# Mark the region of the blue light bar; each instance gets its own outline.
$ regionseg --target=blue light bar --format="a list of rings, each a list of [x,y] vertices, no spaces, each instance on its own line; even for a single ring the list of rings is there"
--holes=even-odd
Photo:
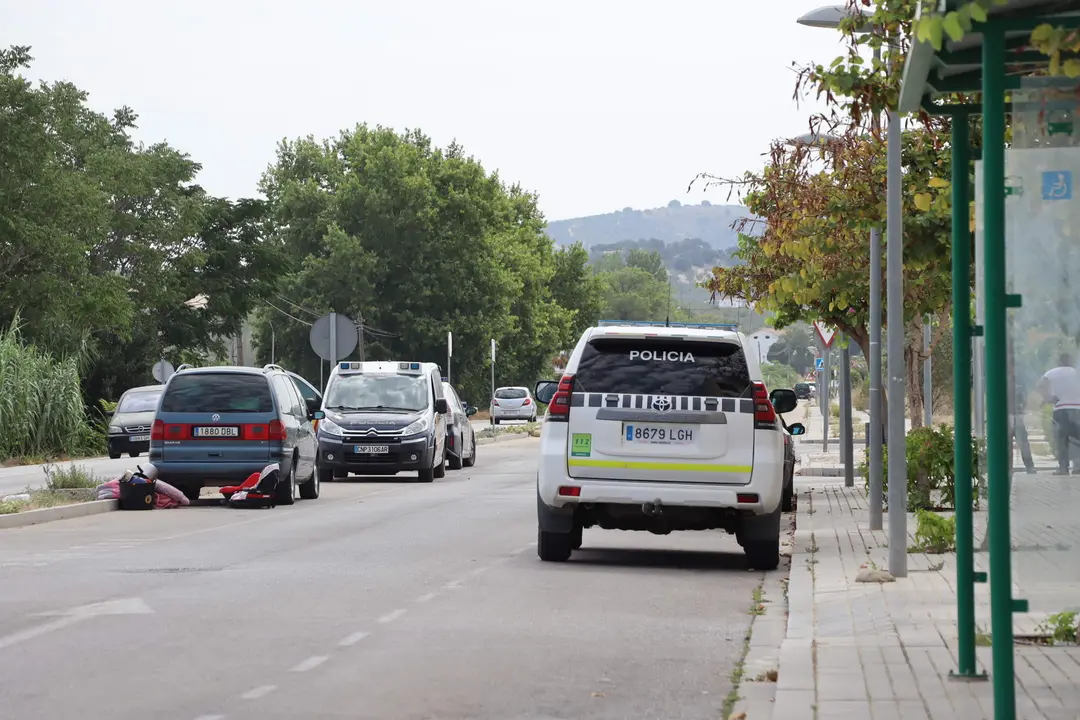
[[[341,362],[339,365],[339,369],[345,370],[349,369],[350,363],[348,362]]]
[[[712,323],[691,323],[679,322],[647,321],[607,320],[600,320],[597,326],[633,326],[656,327],[690,328],[707,329],[717,329],[738,330],[738,324]]]
[[[448,382],[448,378],[446,377],[441,377],[441,381],[444,382]]]
[[[410,369],[415,370],[419,370],[421,366],[420,363],[415,362],[410,364]]]

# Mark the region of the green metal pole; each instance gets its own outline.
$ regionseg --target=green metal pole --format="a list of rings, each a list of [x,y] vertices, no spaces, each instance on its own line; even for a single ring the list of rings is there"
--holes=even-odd
[[[1004,35],[1000,28],[986,28],[983,35],[983,184],[985,195],[983,204],[984,236],[984,321],[987,409],[987,457],[991,612],[994,708],[994,720],[1016,720],[1014,665],[1013,604],[1011,585],[1011,558],[1009,481],[1011,472],[1011,441],[1009,428],[1006,317],[1005,194],[1005,58]]]
[[[954,443],[956,544],[957,609],[958,625],[958,677],[976,677],[973,528],[972,506],[971,399],[971,367],[970,280],[971,258],[969,216],[969,115],[957,114],[952,117],[951,148],[952,154],[952,266],[954,393]]]

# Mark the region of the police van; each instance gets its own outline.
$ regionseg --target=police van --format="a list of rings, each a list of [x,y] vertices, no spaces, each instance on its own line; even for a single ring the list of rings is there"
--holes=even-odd
[[[323,398],[322,410],[318,414],[318,470],[320,481],[324,482],[350,475],[392,475],[402,472],[417,472],[419,482],[430,482],[445,475],[448,404],[443,391],[440,368],[434,363],[408,362],[366,362],[342,361],[332,369]]]
[[[792,389],[766,390],[756,352],[747,351],[748,339],[733,326],[671,323],[603,322],[585,331],[570,356],[560,380],[537,383],[535,397],[549,405],[540,440],[540,460],[537,480],[538,554],[543,561],[565,561],[582,543],[582,529],[594,527],[668,534],[673,531],[722,529],[736,536],[752,567],[771,570],[778,566],[785,459],[784,427],[794,436],[805,431],[801,424],[786,426],[777,414],[793,410],[798,402]]]

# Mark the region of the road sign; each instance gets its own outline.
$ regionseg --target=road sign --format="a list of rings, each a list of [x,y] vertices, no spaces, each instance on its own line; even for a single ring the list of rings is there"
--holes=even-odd
[[[330,313],[321,317],[313,324],[309,333],[309,341],[313,350],[320,358],[334,363],[347,357],[356,349],[359,339],[359,334],[353,320],[342,314]],[[336,357],[331,357],[332,345],[336,345]]]
[[[448,345],[447,347],[448,357],[452,357],[453,345],[452,332],[448,331],[447,340]]]
[[[815,360],[815,369],[818,371],[823,371],[824,367],[824,357],[817,357]]]
[[[496,357],[496,343],[495,339],[491,339],[491,362],[494,364]]]
[[[819,337],[826,348],[831,347],[835,336],[835,328],[828,326],[822,321],[817,321],[813,323],[813,325]]]
[[[152,375],[157,382],[164,384],[175,371],[173,365],[168,361],[163,359],[154,364],[152,371]]]

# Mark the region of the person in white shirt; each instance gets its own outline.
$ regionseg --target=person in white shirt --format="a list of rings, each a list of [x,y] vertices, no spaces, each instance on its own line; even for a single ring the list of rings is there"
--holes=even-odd
[[[1068,353],[1062,353],[1059,359],[1059,366],[1048,371],[1040,380],[1037,387],[1046,402],[1053,404],[1053,416],[1055,438],[1059,467],[1055,475],[1069,475],[1070,444],[1075,441],[1080,445],[1080,373],[1074,365],[1072,356]],[[1080,474],[1080,464],[1074,458],[1074,470]]]

